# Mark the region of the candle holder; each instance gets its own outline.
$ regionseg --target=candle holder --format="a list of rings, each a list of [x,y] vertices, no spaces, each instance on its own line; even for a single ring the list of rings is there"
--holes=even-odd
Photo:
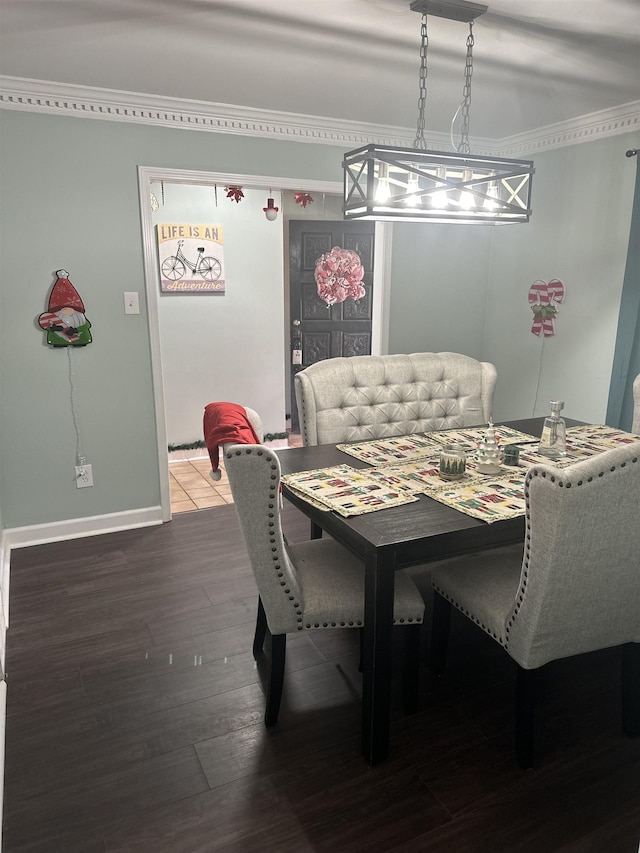
[[[466,468],[466,453],[460,445],[454,444],[447,445],[440,451],[439,466],[440,477],[446,480],[458,480],[463,478]]]

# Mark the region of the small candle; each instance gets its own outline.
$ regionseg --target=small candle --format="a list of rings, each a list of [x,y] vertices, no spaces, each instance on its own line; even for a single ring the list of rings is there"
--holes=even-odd
[[[461,479],[464,475],[466,467],[466,453],[460,445],[452,444],[443,448],[440,453],[439,468],[440,475],[443,479],[452,480],[456,480]]]

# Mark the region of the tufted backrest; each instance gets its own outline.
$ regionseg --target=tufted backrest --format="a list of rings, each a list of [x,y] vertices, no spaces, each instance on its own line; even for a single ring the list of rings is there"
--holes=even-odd
[[[441,352],[326,359],[311,365],[295,375],[295,392],[303,442],[305,446],[367,440],[486,423],[491,416],[497,374],[494,366],[457,353]]]
[[[280,513],[280,464],[276,454],[263,445],[225,445],[224,461],[252,569],[265,612],[269,629],[273,635],[299,630],[302,621],[303,603],[294,564],[290,558],[282,531]]]
[[[640,643],[640,524],[638,520],[640,501],[640,441],[606,452],[562,469],[549,465],[536,465],[527,472],[525,487],[527,508],[525,546],[519,588],[505,627],[505,648],[524,669],[536,668],[552,660],[631,642]]]
[[[634,404],[633,413],[632,432],[636,434],[640,435],[640,374],[638,374],[633,383],[633,396]]]

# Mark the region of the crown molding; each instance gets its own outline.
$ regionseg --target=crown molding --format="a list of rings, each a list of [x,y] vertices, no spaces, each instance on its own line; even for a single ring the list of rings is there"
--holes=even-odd
[[[407,128],[292,113],[268,111],[241,106],[159,96],[0,75],[0,108],[95,119],[139,123],[165,127],[333,145],[345,148],[371,143],[411,148],[416,132]],[[474,139],[474,153],[501,156],[529,156],[542,151],[630,132],[640,128],[640,100],[543,127],[533,131],[499,139]],[[430,133],[426,146],[435,150],[450,150],[451,144],[448,134]]]
[[[543,127],[533,131],[504,138],[499,141],[497,151],[500,155],[517,156],[530,156],[543,151],[591,141],[597,138],[605,138],[640,130],[640,99],[611,108]]]
[[[295,113],[275,112],[234,105],[175,98],[12,77],[0,76],[0,108],[16,109],[42,113],[72,115],[77,117],[149,124],[166,127],[222,133],[284,139],[301,142],[355,146],[372,141],[372,135],[379,144],[407,146],[412,143],[415,132],[405,128],[356,122]],[[433,134],[430,143],[436,146],[449,142],[446,134]]]

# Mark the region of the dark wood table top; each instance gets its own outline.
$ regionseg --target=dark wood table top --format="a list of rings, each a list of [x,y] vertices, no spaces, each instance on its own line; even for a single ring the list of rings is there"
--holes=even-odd
[[[365,553],[367,548],[373,547],[377,549],[395,548],[398,559],[397,568],[479,549],[484,549],[522,539],[524,535],[524,517],[499,521],[489,525],[485,521],[468,516],[425,495],[420,495],[418,501],[347,518],[340,516],[336,513],[319,510],[291,491],[283,484],[284,493],[288,500],[298,507],[315,523],[359,554]],[[287,474],[342,464],[348,464],[355,468],[367,468],[371,466],[342,452],[334,445],[321,445],[312,447],[292,448],[277,451],[283,474]],[[532,418],[506,422],[509,426],[536,437],[540,435],[544,418]],[[579,423],[567,420],[568,424]]]

